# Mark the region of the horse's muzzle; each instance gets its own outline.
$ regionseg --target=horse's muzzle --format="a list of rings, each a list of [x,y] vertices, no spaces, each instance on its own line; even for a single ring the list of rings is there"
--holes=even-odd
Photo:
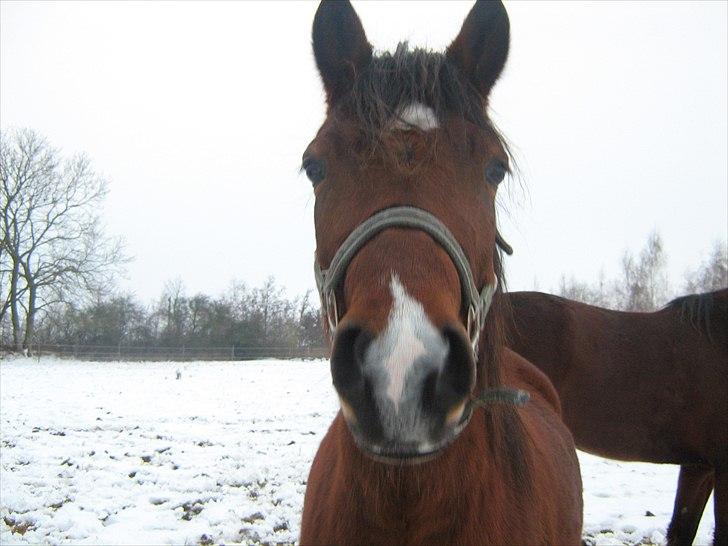
[[[422,462],[433,458],[454,441],[467,424],[470,413],[468,403],[475,384],[475,365],[469,341],[462,327],[447,327],[433,335],[416,338],[409,346],[401,347],[401,339],[390,340],[375,337],[364,329],[350,324],[337,332],[331,359],[331,368],[334,385],[339,395],[343,414],[357,444],[362,451],[379,461],[399,464]]]

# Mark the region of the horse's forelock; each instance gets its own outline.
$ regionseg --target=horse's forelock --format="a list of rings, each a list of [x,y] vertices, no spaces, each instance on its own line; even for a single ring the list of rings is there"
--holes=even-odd
[[[393,53],[388,52],[378,53],[357,75],[350,93],[340,101],[330,113],[335,118],[341,118],[357,126],[362,135],[367,151],[381,150],[385,137],[396,124],[401,113],[413,105],[421,105],[430,108],[439,122],[449,117],[462,119],[482,130],[486,134],[497,139],[508,153],[508,145],[487,115],[487,102],[471,84],[462,77],[458,70],[444,54],[421,48],[411,49],[406,42],[401,42]]]

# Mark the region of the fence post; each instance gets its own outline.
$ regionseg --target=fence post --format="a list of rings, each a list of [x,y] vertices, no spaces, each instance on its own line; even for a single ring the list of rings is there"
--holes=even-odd
[[[231,348],[230,360],[234,360],[235,358],[235,349],[234,344]]]

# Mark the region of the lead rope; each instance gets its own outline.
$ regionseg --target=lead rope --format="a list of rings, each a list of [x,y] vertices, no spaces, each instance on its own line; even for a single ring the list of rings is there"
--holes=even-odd
[[[472,403],[477,406],[482,407],[492,404],[503,404],[512,405],[518,407],[523,407],[530,399],[530,394],[526,391],[519,389],[515,389],[503,387],[484,390],[479,396],[472,398]]]

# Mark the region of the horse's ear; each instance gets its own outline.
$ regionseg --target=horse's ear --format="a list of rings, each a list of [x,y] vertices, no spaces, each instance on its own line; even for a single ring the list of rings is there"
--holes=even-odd
[[[509,48],[509,19],[505,8],[500,0],[478,0],[471,10],[464,22],[460,32],[447,50],[447,57],[475,87],[485,100],[500,75],[507,59]]]
[[[367,40],[361,21],[348,0],[322,0],[315,15],[312,35],[315,60],[323,82],[329,105],[333,104],[351,89],[357,73],[370,62],[372,55],[372,47]]]

